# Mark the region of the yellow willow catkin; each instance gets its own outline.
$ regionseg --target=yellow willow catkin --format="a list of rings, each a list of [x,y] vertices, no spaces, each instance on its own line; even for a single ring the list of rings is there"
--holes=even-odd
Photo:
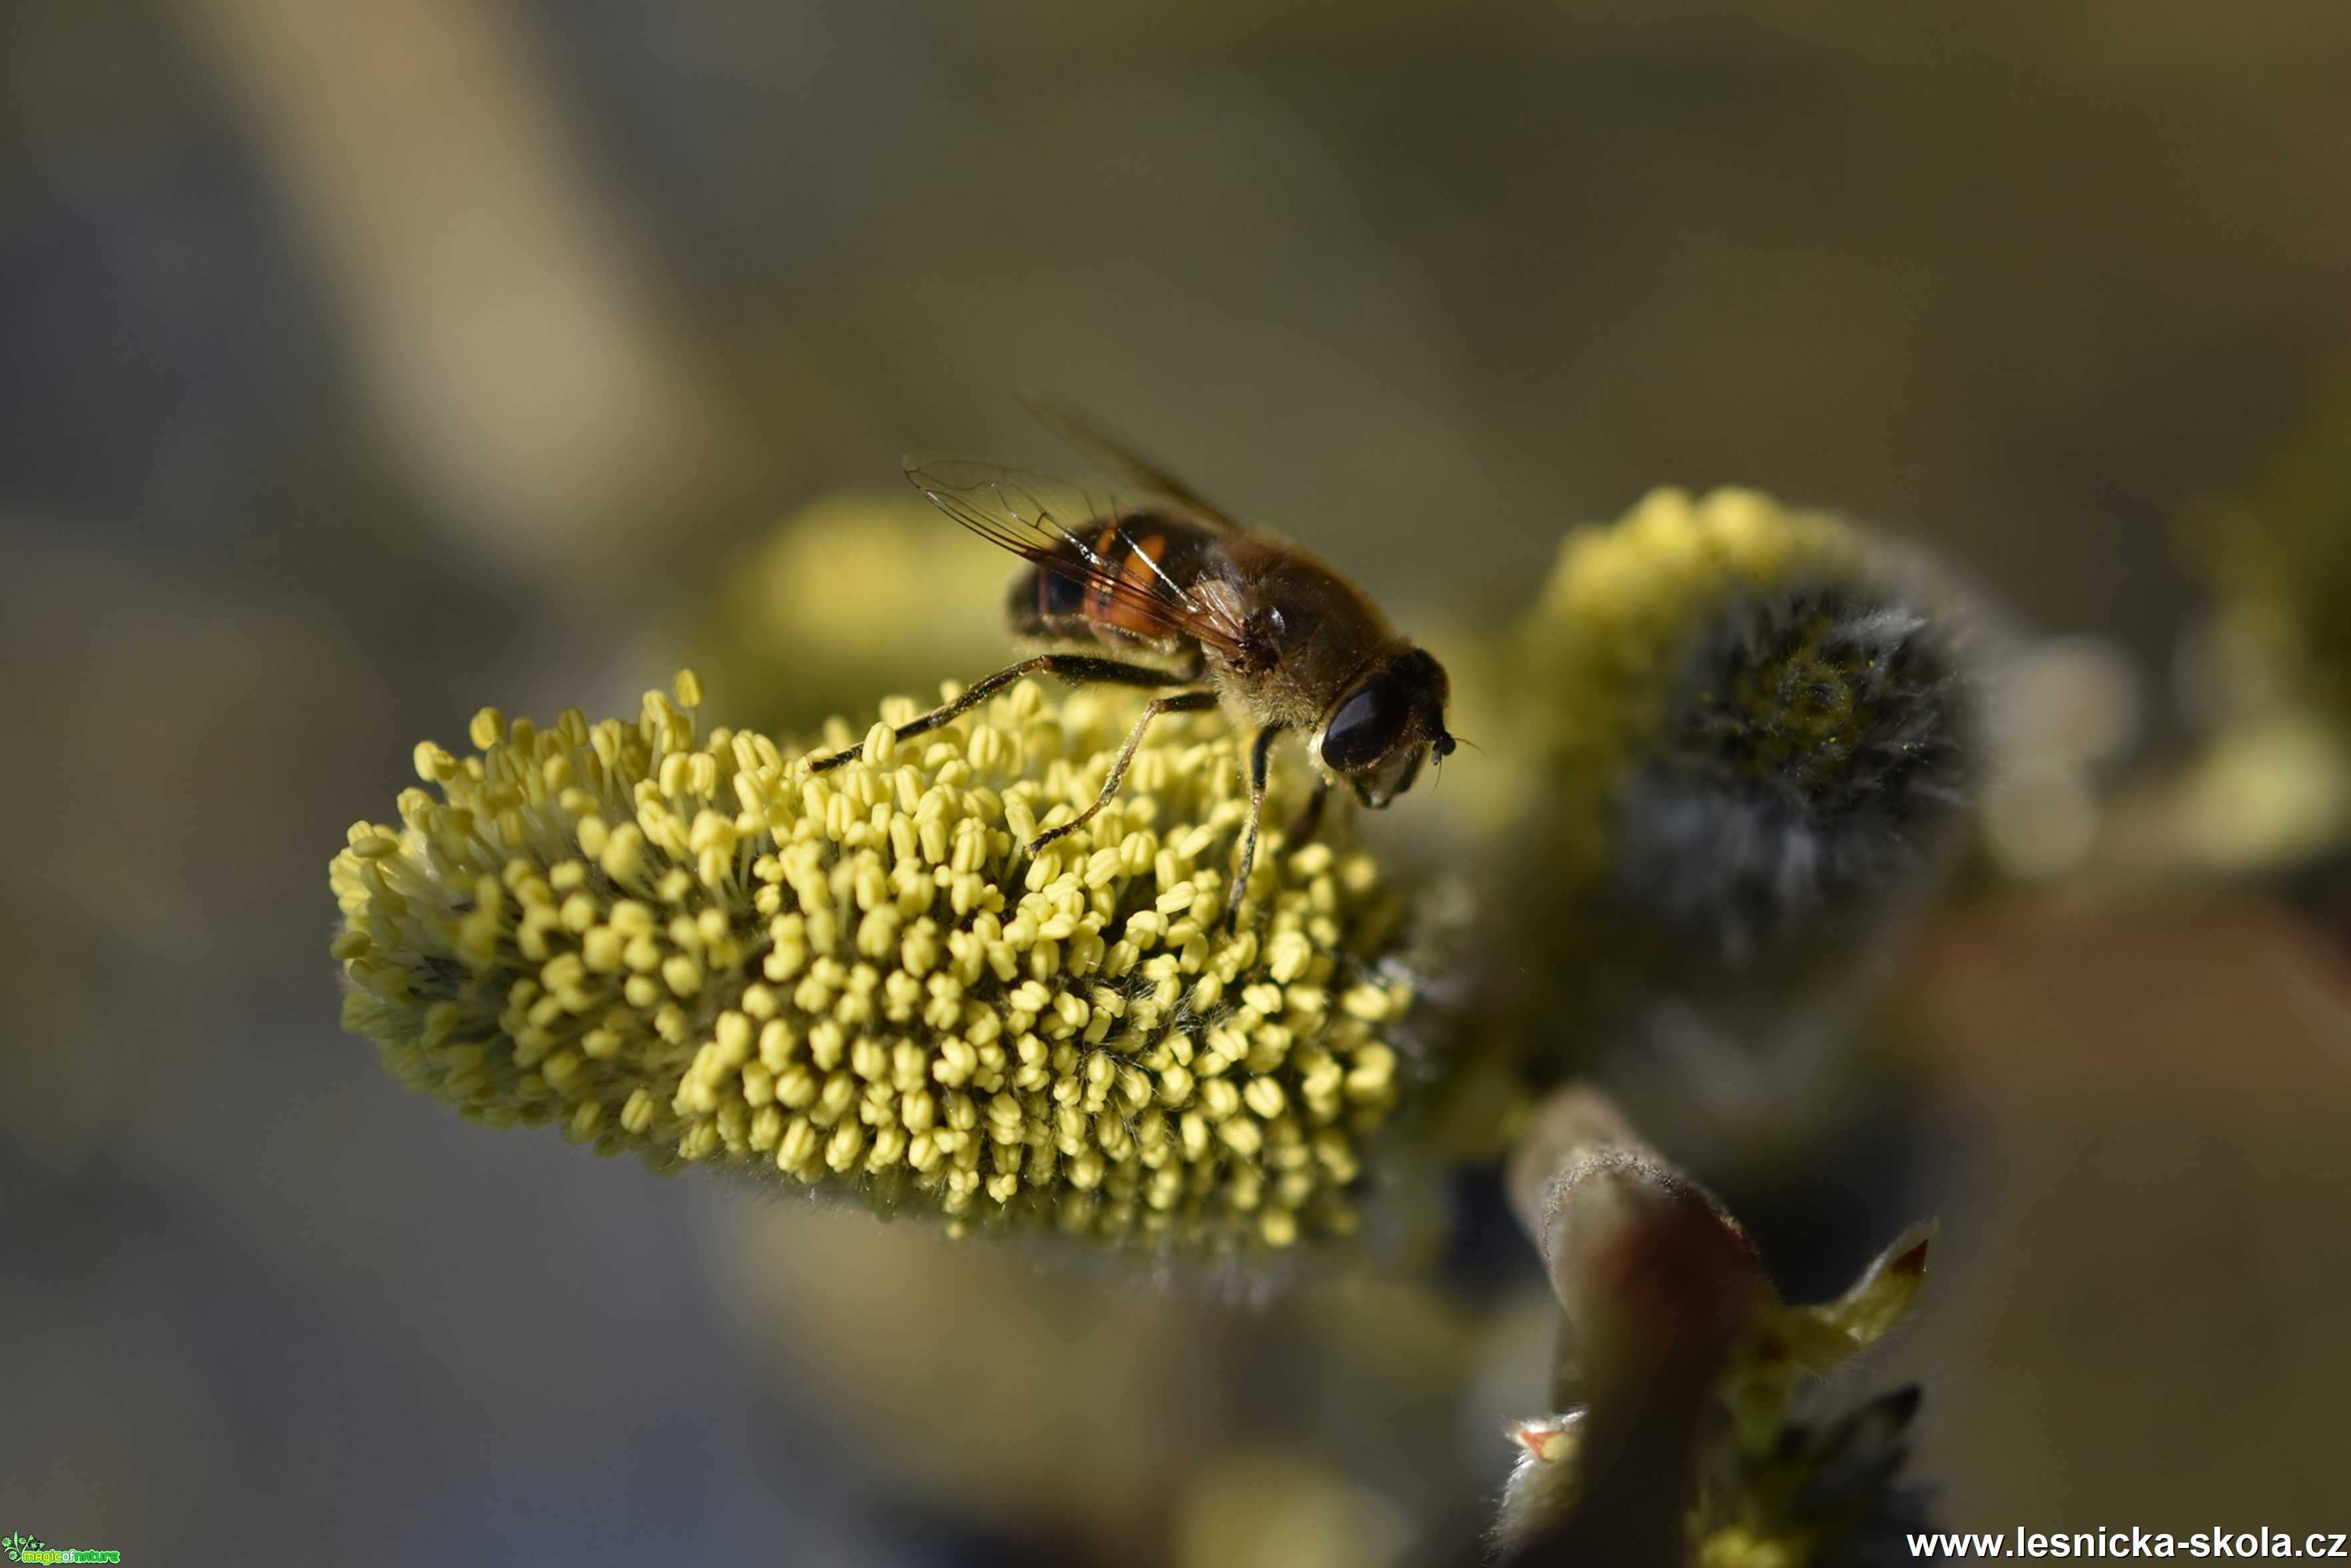
[[[602,1151],[758,1166],[889,1211],[930,1209],[964,1227],[1010,1223],[1180,1248],[1275,1247],[1352,1228],[1363,1138],[1387,1117],[1399,1093],[1398,1057],[1382,1033],[1409,1005],[1409,986],[1378,967],[1400,912],[1367,853],[1280,841],[1296,793],[1280,786],[1266,800],[1267,838],[1237,930],[1221,920],[1247,800],[1234,737],[1218,717],[1160,720],[1117,798],[1084,828],[1030,856],[1023,845],[1093,799],[1134,709],[1128,700],[1081,692],[1055,702],[1026,683],[948,727],[902,744],[877,723],[861,760],[821,775],[764,736],[695,727],[700,684],[687,673],[632,725],[566,713],[548,729],[485,708],[472,724],[473,757],[420,745],[421,788],[399,797],[399,824],[357,824],[329,873],[344,918],[333,948],[350,980],[343,1018],[403,1081],[491,1124],[550,1123]]]

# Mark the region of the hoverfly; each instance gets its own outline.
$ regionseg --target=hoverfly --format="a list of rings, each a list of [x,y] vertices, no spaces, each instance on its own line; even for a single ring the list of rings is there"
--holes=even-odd
[[[1228,908],[1236,914],[1252,868],[1273,743],[1286,731],[1304,734],[1319,780],[1294,837],[1311,833],[1332,784],[1343,779],[1365,805],[1383,808],[1410,787],[1428,753],[1442,760],[1457,745],[1444,726],[1449,683],[1441,664],[1393,629],[1372,599],[1332,567],[1286,539],[1237,523],[1181,482],[1069,413],[1039,407],[1040,419],[1135,487],[1133,497],[980,461],[914,455],[904,464],[909,479],[949,517],[1029,563],[1011,584],[1007,614],[1015,637],[1054,646],[981,678],[955,698],[894,729],[900,741],[942,727],[1028,674],[1048,673],[1073,685],[1107,684],[1168,690],[1144,707],[1092,805],[1027,845],[1030,854],[1081,827],[1115,796],[1147,729],[1160,715],[1219,707],[1255,734],[1249,754],[1249,814]],[[860,757],[862,743],[811,762],[820,773]]]

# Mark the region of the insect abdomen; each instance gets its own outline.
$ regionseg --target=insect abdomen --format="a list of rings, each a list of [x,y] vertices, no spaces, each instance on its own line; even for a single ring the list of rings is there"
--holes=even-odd
[[[1098,529],[1092,537],[1069,540],[1053,557],[1071,563],[1065,570],[1042,559],[1014,580],[1008,609],[1015,634],[1049,640],[1093,639],[1113,646],[1144,645],[1165,649],[1183,640],[1169,631],[1174,611],[1220,543],[1216,535],[1185,520],[1134,512]]]
[[[1076,579],[1040,565],[1023,569],[1012,583],[1008,600],[1008,619],[1016,636],[1060,641],[1089,638],[1092,631],[1083,612],[1087,593],[1086,586]]]

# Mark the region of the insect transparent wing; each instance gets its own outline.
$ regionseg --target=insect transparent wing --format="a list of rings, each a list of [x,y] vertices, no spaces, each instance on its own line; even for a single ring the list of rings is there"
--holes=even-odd
[[[973,532],[1050,571],[1080,582],[1153,628],[1237,653],[1243,632],[1223,606],[1194,592],[1160,568],[1153,556],[1123,535],[1123,519],[1151,516],[1166,508],[1145,506],[1115,491],[975,459],[917,454],[906,458],[907,476],[935,506]]]
[[[1059,401],[1032,396],[1021,400],[1033,416],[1058,438],[1139,489],[1179,502],[1200,520],[1238,532],[1241,526],[1157,462],[1142,455],[1124,440],[1087,413]]]

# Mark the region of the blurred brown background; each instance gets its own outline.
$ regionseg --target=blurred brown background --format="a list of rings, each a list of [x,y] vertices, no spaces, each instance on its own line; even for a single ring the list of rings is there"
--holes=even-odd
[[[15,708],[0,853],[0,1526],[147,1563],[646,1561],[1355,1563],[1442,1552],[1504,1470],[1497,1421],[1540,1406],[1548,1324],[1531,1265],[1311,1289],[1263,1314],[585,1158],[545,1137],[487,1134],[398,1091],[336,1023],[324,863],[352,819],[384,815],[419,736],[457,740],[474,706],[609,711],[660,682],[740,551],[792,508],[837,487],[893,487],[902,448],[942,445],[1065,467],[1014,395],[1048,389],[1095,406],[1234,505],[1338,557],[1396,605],[1458,616],[1517,602],[1568,523],[1614,515],[1652,484],[1745,482],[1936,547],[2034,631],[2090,632],[2146,699],[2130,762],[2155,770],[2198,741],[2174,704],[2174,653],[2198,606],[2172,541],[2183,504],[2236,481],[2351,350],[2351,21],[2335,0],[1978,7],[1937,17],[1880,6],[1194,5],[1151,19],[1091,5],[23,0],[0,24],[0,646]],[[2064,885],[1983,894],[1932,926],[1903,972],[1911,1181],[1886,1207],[1943,1208],[1949,1253],[1891,1367],[1928,1379],[1925,1471],[1953,1525],[2345,1528],[2350,1058],[2340,943],[2266,896],[2204,892],[2114,902]],[[1886,1237],[1851,1233],[1795,1264],[1791,1288],[1826,1289]]]

